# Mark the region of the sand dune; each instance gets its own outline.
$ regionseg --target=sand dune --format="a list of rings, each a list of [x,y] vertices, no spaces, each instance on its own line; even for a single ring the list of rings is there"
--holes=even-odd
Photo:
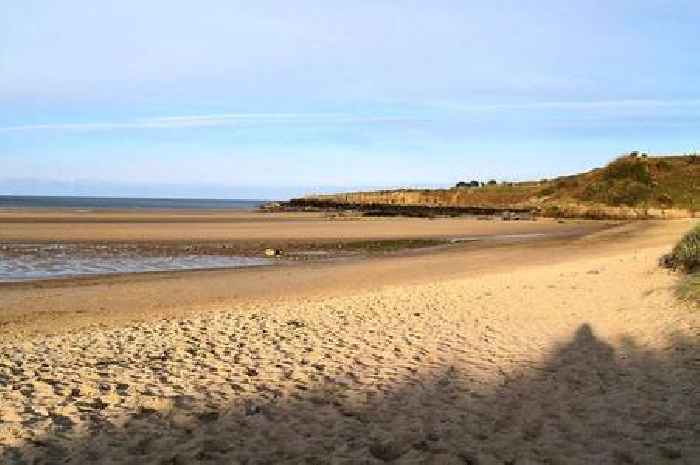
[[[658,258],[688,223],[666,223],[651,230],[656,234],[620,238],[600,244],[599,254],[587,254],[562,247],[557,261],[498,268],[489,273],[453,274],[445,279],[392,283],[368,290],[346,288],[337,294],[299,296],[291,301],[251,301],[168,318],[31,338],[3,340],[0,345],[0,463],[74,463],[381,464],[627,464],[700,464],[700,313],[673,297],[674,275],[655,266]]]

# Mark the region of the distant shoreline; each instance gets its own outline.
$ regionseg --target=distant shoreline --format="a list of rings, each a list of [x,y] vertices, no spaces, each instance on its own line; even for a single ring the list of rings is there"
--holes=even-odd
[[[129,197],[77,196],[34,196],[0,195],[0,209],[99,209],[103,209],[180,210],[256,209],[269,200],[262,199],[212,199],[190,198],[163,198]]]

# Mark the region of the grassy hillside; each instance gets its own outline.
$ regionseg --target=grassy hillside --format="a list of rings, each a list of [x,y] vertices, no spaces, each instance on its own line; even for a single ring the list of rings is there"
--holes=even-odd
[[[635,154],[617,158],[606,166],[585,173],[546,180],[512,183],[497,183],[493,181],[486,184],[461,182],[452,189],[419,190],[413,189],[347,193],[309,197],[313,199],[342,204],[360,204],[413,205],[451,207],[527,208],[537,210],[548,216],[623,217],[655,217],[659,214],[651,214],[652,210],[665,212],[661,217],[672,217],[665,213],[687,211],[691,212],[700,211],[700,157],[696,155],[657,157],[640,156]]]
[[[559,178],[549,182],[537,192],[538,196],[554,200],[573,200],[583,202],[590,202],[612,206],[646,207],[651,208],[670,208],[698,210],[700,206],[700,157],[694,156],[656,157],[624,156],[615,160],[603,168],[573,176]]]

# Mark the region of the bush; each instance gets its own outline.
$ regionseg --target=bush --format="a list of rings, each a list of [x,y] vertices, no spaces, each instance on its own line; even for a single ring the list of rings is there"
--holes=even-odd
[[[615,206],[625,205],[630,206],[635,206],[649,200],[653,193],[653,189],[648,185],[634,180],[626,179],[618,179],[616,180],[604,180],[592,183],[587,186],[579,197],[583,200],[595,201]]]
[[[646,201],[652,196],[652,188],[647,185],[637,181],[629,181],[620,181],[613,183],[608,190],[608,203],[612,205],[622,205],[633,206]]]
[[[561,216],[562,212],[558,205],[549,205],[544,208],[543,215],[546,217],[557,218]]]
[[[541,196],[546,196],[553,195],[556,191],[555,187],[551,185],[546,187],[545,187],[539,191],[538,195]]]
[[[680,269],[685,272],[692,273],[700,271],[700,224],[684,236],[676,245],[668,256],[664,257],[664,262],[670,267],[676,269]]]
[[[458,182],[455,187],[458,188],[475,188],[480,186],[480,182],[475,180],[473,180],[469,182],[462,181]]]
[[[616,159],[603,169],[599,179],[590,183],[578,196],[581,200],[593,201],[616,206],[624,205],[631,206],[636,206],[652,199],[654,182],[651,176],[647,159],[628,156]]]
[[[557,179],[555,185],[557,189],[576,189],[579,185],[579,181],[572,177],[561,177]]]
[[[659,195],[657,199],[659,203],[663,205],[665,207],[671,207],[673,204],[673,199],[669,194],[663,193]]]
[[[629,157],[623,157],[615,160],[606,167],[604,173],[603,178],[607,180],[617,180],[621,179],[632,180],[642,184],[651,185],[651,177],[648,166],[647,160]]]

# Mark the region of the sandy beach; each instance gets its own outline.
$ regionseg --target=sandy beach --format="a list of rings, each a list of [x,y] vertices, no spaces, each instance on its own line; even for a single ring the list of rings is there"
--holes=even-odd
[[[700,62],[697,49],[700,1],[458,2],[398,1],[68,1],[0,1],[0,465],[700,465]]]
[[[250,240],[431,237],[571,231],[539,240],[483,243],[423,251],[408,251],[358,259],[275,266],[263,269],[131,275],[0,286],[0,463],[297,464],[694,464],[700,462],[700,312],[674,295],[676,275],[657,266],[658,259],[692,223],[688,221],[644,222],[602,226],[580,222],[483,222],[465,219],[336,221],[271,216],[269,220],[224,220],[186,226],[175,221],[114,224],[92,220],[77,228],[49,219],[36,228],[36,220],[7,220],[0,233],[1,241],[26,240]]]

